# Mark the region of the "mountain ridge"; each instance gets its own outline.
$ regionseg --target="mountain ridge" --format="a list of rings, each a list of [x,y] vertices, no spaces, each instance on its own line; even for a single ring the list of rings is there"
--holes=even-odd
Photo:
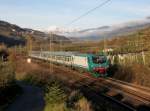
[[[46,42],[44,41],[50,40],[55,43],[60,41],[61,39],[61,41],[70,42],[70,40],[64,36],[57,35],[55,34],[51,34],[51,35],[44,32],[32,29],[26,28],[22,28],[15,24],[12,24],[8,22],[1,20],[0,21],[0,43],[3,43],[7,45],[7,46],[20,45],[25,45],[25,44],[27,40],[27,36],[28,38],[30,36],[36,40]]]

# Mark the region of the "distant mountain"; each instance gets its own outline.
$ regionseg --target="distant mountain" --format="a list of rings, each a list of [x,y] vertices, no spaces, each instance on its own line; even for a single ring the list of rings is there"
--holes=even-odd
[[[69,42],[71,41],[67,38],[63,36],[60,36],[55,34],[51,34],[51,35],[41,31],[25,28],[22,28],[14,24],[9,23],[4,21],[0,21],[0,43],[4,43],[9,46],[16,45],[25,45],[26,41],[28,36],[30,36],[36,40],[38,41],[42,41],[44,42],[48,40],[50,40],[55,43],[61,41]]]
[[[146,18],[149,19],[150,19],[150,15],[149,17]]]
[[[125,35],[126,34],[133,33],[133,32],[150,26],[150,17],[148,17],[142,20],[133,21],[121,24],[109,26],[103,26],[101,27],[88,29],[74,32],[70,33],[62,34],[67,37],[76,38],[84,40],[97,40],[105,38],[103,37],[107,38],[111,38],[117,36]]]
[[[47,33],[61,34],[74,32],[81,30],[78,28],[71,28],[61,27],[55,26],[51,26],[45,30],[43,30]]]

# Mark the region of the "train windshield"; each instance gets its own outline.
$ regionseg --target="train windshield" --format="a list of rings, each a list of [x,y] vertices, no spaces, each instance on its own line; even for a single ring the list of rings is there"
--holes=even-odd
[[[93,63],[97,64],[101,64],[106,62],[106,57],[104,56],[93,56],[92,61],[93,59]]]

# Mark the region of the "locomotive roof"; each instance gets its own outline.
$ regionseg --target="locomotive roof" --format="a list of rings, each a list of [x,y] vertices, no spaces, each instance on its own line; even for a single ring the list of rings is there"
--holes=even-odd
[[[67,51],[42,51],[42,53],[53,55],[67,56],[73,56],[71,55],[80,56],[84,56],[82,57],[87,56],[91,56],[95,54],[84,54],[74,51],[75,52]],[[31,51],[34,53],[41,53],[41,51]]]
[[[68,52],[60,51],[56,52],[46,51],[42,51],[42,53],[53,55],[60,55],[64,56],[62,55],[67,56],[76,55],[80,53],[76,52]]]

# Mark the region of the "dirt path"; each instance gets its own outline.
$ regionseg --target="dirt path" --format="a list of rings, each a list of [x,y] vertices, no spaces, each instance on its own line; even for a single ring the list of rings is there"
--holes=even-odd
[[[43,111],[44,109],[44,103],[45,105],[44,100],[43,93],[42,89],[38,88],[39,87],[29,85],[25,85],[21,83],[17,83],[22,87],[23,91],[23,94],[17,98],[15,102],[12,104],[10,106],[6,111]]]

